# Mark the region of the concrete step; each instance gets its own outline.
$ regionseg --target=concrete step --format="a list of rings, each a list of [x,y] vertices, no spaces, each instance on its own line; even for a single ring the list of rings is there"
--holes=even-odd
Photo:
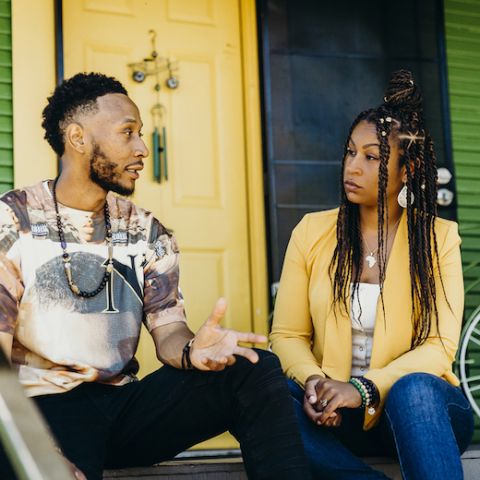
[[[247,478],[243,465],[242,459],[238,457],[229,459],[190,459],[171,461],[150,467],[119,470],[110,470],[104,472],[104,480],[152,480],[159,479],[163,480],[178,479],[185,480],[189,479],[202,480],[246,480]]]
[[[174,479],[189,480],[247,480],[241,457],[232,458],[185,458],[167,462],[150,467],[104,471],[104,480],[153,480],[157,479],[166,480]],[[465,476],[465,480],[480,480],[480,445],[476,445],[469,448],[462,457],[462,462]],[[368,458],[364,460],[377,469],[383,472],[393,480],[402,480],[398,464],[389,458]]]

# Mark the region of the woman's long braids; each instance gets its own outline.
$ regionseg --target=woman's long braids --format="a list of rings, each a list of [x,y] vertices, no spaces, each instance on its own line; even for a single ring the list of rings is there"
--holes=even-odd
[[[423,118],[422,96],[409,71],[401,70],[393,73],[385,94],[384,103],[378,107],[360,113],[351,126],[345,147],[342,169],[341,200],[337,224],[337,244],[330,264],[329,271],[333,287],[333,306],[341,305],[347,311],[347,302],[350,297],[350,284],[354,283],[352,295],[356,296],[363,267],[363,249],[358,206],[348,201],[343,185],[343,171],[348,150],[348,142],[355,127],[363,120],[375,125],[380,148],[380,158],[378,188],[378,251],[377,255],[379,272],[380,295],[383,309],[383,290],[387,258],[387,245],[388,233],[383,226],[388,225],[387,199],[388,165],[390,154],[389,137],[397,141],[401,153],[400,166],[405,165],[407,177],[407,215],[409,254],[409,267],[411,282],[412,320],[414,331],[412,349],[425,342],[430,333],[433,317],[438,330],[435,277],[440,274],[436,234],[434,229],[436,216],[437,180],[436,158],[432,140],[425,128]]]

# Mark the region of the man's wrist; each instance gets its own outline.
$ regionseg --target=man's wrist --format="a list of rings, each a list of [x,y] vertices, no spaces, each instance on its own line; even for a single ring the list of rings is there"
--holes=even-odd
[[[181,366],[183,370],[190,370],[194,368],[194,367],[191,360],[191,356],[190,356],[193,343],[194,343],[195,337],[192,337],[185,345],[183,348],[182,353],[181,362]]]

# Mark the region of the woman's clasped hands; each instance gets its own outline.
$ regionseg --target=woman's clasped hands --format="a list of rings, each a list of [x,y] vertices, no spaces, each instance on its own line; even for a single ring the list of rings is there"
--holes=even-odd
[[[305,384],[304,406],[304,410],[309,418],[317,425],[321,425],[329,427],[336,427],[340,426],[342,419],[341,412],[337,409],[344,408],[357,408],[361,406],[362,400],[360,393],[352,384],[322,377],[318,375],[312,375],[307,380]]]

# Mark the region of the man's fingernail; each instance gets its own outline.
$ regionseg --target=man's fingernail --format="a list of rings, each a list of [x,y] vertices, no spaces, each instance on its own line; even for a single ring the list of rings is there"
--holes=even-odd
[[[313,395],[312,395],[308,397],[308,399],[310,403],[314,403],[316,401],[316,397]]]

